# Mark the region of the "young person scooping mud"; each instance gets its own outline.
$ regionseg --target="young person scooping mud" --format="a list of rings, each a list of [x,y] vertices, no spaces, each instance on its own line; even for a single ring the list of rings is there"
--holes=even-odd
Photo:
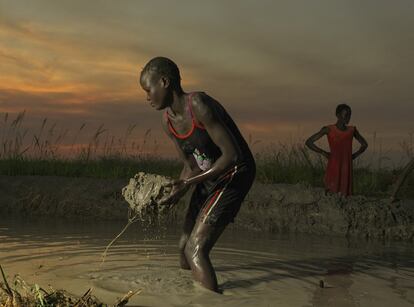
[[[183,233],[179,243],[180,253],[180,264],[183,269],[191,269],[194,279],[210,290],[218,291],[217,278],[209,257],[209,253],[227,225],[233,221],[239,210],[242,202],[250,188],[254,179],[256,170],[254,158],[246,142],[235,123],[220,103],[205,93],[201,92],[185,93],[181,86],[181,79],[179,69],[173,61],[164,57],[156,57],[149,61],[142,70],[140,77],[141,88],[147,93],[147,100],[157,111],[163,111],[162,122],[164,130],[173,142],[184,165],[179,179],[174,181],[171,194],[162,201],[165,205],[174,205],[192,185],[194,188],[184,222]]]

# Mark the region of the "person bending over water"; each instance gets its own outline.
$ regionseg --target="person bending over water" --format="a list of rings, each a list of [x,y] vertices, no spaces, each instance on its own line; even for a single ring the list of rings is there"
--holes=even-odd
[[[193,186],[194,188],[186,215],[182,234],[179,245],[180,253],[180,264],[182,269],[191,269],[194,279],[208,289],[218,292],[217,278],[209,257],[209,253],[227,225],[233,221],[239,210],[242,202],[250,188],[255,177],[256,168],[253,156],[246,142],[235,123],[220,103],[205,93],[201,92],[185,93],[182,88],[179,69],[175,63],[166,57],[156,57],[149,61],[142,70],[140,77],[140,85],[147,94],[147,100],[157,111],[163,111],[162,124],[165,132],[173,142],[184,165],[179,179],[173,182],[171,195],[162,200],[163,204],[172,206]]]
[[[328,159],[324,180],[326,190],[332,192],[348,196],[352,194],[352,161],[362,154],[367,149],[368,145],[364,138],[354,126],[348,126],[351,116],[351,107],[345,104],[339,104],[336,109],[337,124],[322,127],[320,131],[314,134],[307,139],[305,144],[312,150],[322,155]],[[327,134],[330,152],[327,152],[314,144],[315,142]],[[360,144],[360,148],[354,153],[352,153],[352,143],[354,137]]]

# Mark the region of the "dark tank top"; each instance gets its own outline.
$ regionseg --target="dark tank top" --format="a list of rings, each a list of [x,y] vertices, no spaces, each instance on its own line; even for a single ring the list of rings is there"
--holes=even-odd
[[[192,126],[189,132],[185,134],[178,134],[174,128],[169,118],[168,111],[164,112],[166,117],[169,129],[175,138],[179,146],[187,156],[193,155],[200,169],[203,171],[210,169],[212,165],[222,154],[220,149],[211,139],[206,129],[195,121],[191,105],[191,99],[194,93],[188,94],[188,99],[186,105],[186,109],[192,121]],[[254,163],[253,156],[245,140],[234,122],[222,105],[215,101],[212,101],[210,106],[219,117],[221,122],[225,125],[232,135],[237,145],[239,146],[241,153],[236,164]]]

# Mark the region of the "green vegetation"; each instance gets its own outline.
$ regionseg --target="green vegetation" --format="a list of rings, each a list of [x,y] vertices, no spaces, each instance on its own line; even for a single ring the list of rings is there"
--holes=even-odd
[[[81,124],[79,129],[71,136],[67,130],[57,132],[56,124],[49,124],[47,119],[43,120],[38,131],[29,136],[28,131],[21,126],[25,116],[25,112],[20,112],[15,119],[10,120],[9,115],[6,113],[0,126],[1,143],[0,156],[0,174],[12,176],[23,175],[58,176],[108,178],[125,178],[132,177],[136,172],[140,171],[157,173],[169,176],[177,176],[180,171],[180,165],[178,161],[159,157],[156,153],[156,148],[149,148],[150,130],[147,130],[141,143],[130,142],[129,139],[136,126],[132,124],[121,138],[110,137],[102,124],[92,135],[90,140],[85,144],[79,144],[80,134],[85,131],[86,124]]]
[[[68,131],[56,134],[56,125],[48,125],[47,119],[44,120],[39,131],[33,134],[33,138],[28,140],[27,131],[20,126],[26,113],[18,113],[16,118],[10,121],[8,114],[5,114],[0,132],[2,136],[0,155],[0,174],[12,176],[25,175],[86,177],[107,178],[128,178],[133,176],[136,172],[141,171],[176,177],[180,172],[182,164],[178,161],[161,157],[155,150],[149,151],[148,147],[150,131],[146,132],[140,145],[129,141],[129,138],[135,126],[130,126],[123,137],[118,139],[108,137],[103,126],[99,127],[87,144],[80,145],[76,143],[80,132],[85,128],[85,124],[81,125],[79,129],[72,138],[72,144],[65,144],[65,148],[69,148],[70,156],[63,155],[60,150],[65,139],[69,138]],[[280,144],[275,147],[271,147],[256,154],[257,170],[257,181],[264,183],[284,183],[293,184],[299,182],[322,188],[325,162],[321,157],[315,155],[305,148],[303,144],[294,144],[288,145]],[[365,164],[355,163],[354,172],[354,194],[385,197],[390,193],[391,186],[396,180],[402,169],[389,169],[371,161]],[[414,174],[411,174],[401,191],[401,197],[414,197]],[[403,148],[408,156],[412,155],[412,142],[404,144]],[[375,161],[382,161],[385,157],[380,157]]]
[[[323,187],[323,181],[325,166],[326,162],[320,156],[316,156],[301,144],[287,146],[283,145],[278,147],[278,149],[272,149],[256,155],[257,167],[257,177],[260,182],[267,183],[286,183],[293,184],[299,182],[318,187]],[[359,165],[355,163],[353,180],[354,194],[369,196],[386,197],[390,194],[391,187],[394,183],[401,172],[401,169],[377,168],[367,163],[367,165]],[[401,190],[401,195],[408,197],[414,197],[414,192],[412,188],[414,185],[414,174],[411,175]]]
[[[5,274],[1,265],[0,266],[0,270],[3,280],[0,284],[0,306],[5,307],[18,307],[22,306],[31,307],[37,307],[68,306],[100,307],[109,306],[99,301],[92,293],[93,288],[88,289],[81,297],[77,297],[64,290],[55,290],[49,284],[49,289],[42,288],[37,284],[30,284],[25,282],[19,275],[15,275],[12,285],[10,285],[6,278]],[[121,298],[118,299],[113,306],[116,307],[122,307],[126,305],[131,297],[140,293],[140,289],[134,291],[130,291]]]
[[[57,176],[78,177],[111,178],[127,178],[131,177],[140,171],[160,174],[168,176],[178,176],[180,169],[180,163],[175,160],[170,160],[154,157],[148,157],[136,159],[126,158],[121,157],[117,158],[102,157],[93,160],[71,159],[52,159],[48,160],[40,159],[27,159],[23,158],[17,159],[6,159],[0,160],[0,174],[12,176],[23,175]]]

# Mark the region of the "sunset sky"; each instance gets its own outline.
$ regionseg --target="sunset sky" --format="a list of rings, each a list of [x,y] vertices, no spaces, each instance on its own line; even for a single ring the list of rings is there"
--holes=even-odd
[[[346,102],[353,108],[353,117],[351,121],[370,142],[375,131],[385,150],[398,151],[400,142],[409,139],[409,133],[414,133],[414,0],[385,1],[243,1],[144,1],[134,0],[112,1],[0,0],[0,112],[12,114],[26,110],[25,127],[38,131],[44,117],[61,128],[76,131],[84,122],[90,133],[86,139],[102,124],[114,135],[122,135],[130,124],[137,124],[133,137],[139,140],[149,128],[154,138],[159,138],[162,152],[173,150],[173,146],[161,132],[160,115],[148,105],[138,83],[139,72],[150,58],[161,55],[172,58],[180,67],[185,91],[203,90],[221,102],[239,125],[246,138],[250,135],[262,145],[300,139],[335,121],[334,110],[337,103]]]

